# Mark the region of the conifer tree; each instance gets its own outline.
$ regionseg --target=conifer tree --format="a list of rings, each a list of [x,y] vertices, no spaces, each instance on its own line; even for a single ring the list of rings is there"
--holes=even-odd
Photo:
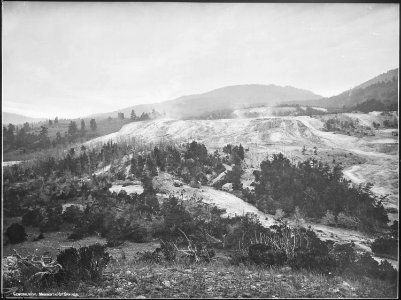
[[[81,122],[81,126],[80,131],[81,136],[84,136],[86,132],[86,129],[85,122],[82,118]]]
[[[90,128],[92,131],[96,131],[97,127],[96,121],[95,119],[91,119],[90,122]]]
[[[134,109],[132,109],[130,119],[134,121],[137,119],[137,116]]]

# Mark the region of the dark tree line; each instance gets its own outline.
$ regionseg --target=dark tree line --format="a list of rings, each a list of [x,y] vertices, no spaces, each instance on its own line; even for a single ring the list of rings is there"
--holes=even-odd
[[[162,116],[162,114],[158,112],[154,109],[152,109],[152,111],[150,113],[146,112],[142,112],[142,114],[138,117],[136,114],[135,110],[133,110],[131,111],[130,120],[133,121],[144,121],[158,118]],[[124,114],[120,113],[119,114],[119,115],[122,114],[122,119],[124,119]]]
[[[68,127],[68,131],[64,133],[64,137],[58,130],[54,139],[50,139],[47,126],[41,125],[39,134],[35,134],[29,123],[26,123],[20,128],[12,124],[3,127],[3,136],[4,152],[21,149],[23,152],[47,149],[61,145],[65,145],[76,141],[80,138],[85,137],[88,131],[84,120],[81,120],[80,127],[79,129],[75,121],[71,121]],[[90,119],[90,131],[96,131],[97,129],[96,119]],[[56,117],[53,124],[58,124],[58,118]],[[53,121],[49,119],[49,126],[52,126]]]
[[[296,164],[291,163],[282,153],[273,155],[272,159],[267,159],[260,164],[260,171],[254,171],[255,181],[255,205],[273,214],[276,209],[281,209],[288,213],[294,213],[297,206],[308,217],[320,219],[329,211],[333,213],[334,218],[346,216],[356,217],[358,229],[369,231],[373,231],[378,228],[386,226],[388,219],[387,215],[382,204],[382,199],[377,199],[370,190],[372,185],[354,187],[349,181],[343,178],[342,169],[338,164],[331,168],[326,164],[311,158],[303,162]]]

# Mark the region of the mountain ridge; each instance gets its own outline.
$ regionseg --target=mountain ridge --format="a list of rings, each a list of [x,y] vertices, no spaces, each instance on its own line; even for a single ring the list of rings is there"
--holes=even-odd
[[[204,93],[187,95],[181,96],[177,98],[157,103],[134,105],[107,113],[95,114],[87,117],[96,117],[104,118],[109,116],[113,117],[117,116],[118,112],[123,112],[128,118],[133,108],[137,115],[143,112],[149,112],[154,109],[160,112],[164,112],[169,116],[178,118],[195,117],[200,114],[217,110],[232,109],[240,108],[248,105],[276,105],[288,100],[295,100],[318,99],[323,97],[310,91],[289,86],[280,86],[272,84],[267,85],[261,84],[245,84],[243,85],[234,85],[218,88]]]
[[[379,75],[337,95],[316,100],[312,99],[307,101],[290,101],[286,104],[296,104],[316,106],[327,108],[340,108],[345,107],[350,108],[369,100],[373,99],[386,104],[393,104],[398,103],[398,68],[395,68]]]
[[[166,113],[166,116],[174,118],[193,118],[213,111],[224,110],[230,110],[248,107],[259,106],[272,106],[280,104],[295,104],[317,106],[328,108],[334,108],[351,107],[373,98],[379,101],[390,103],[398,102],[398,68],[394,68],[373,78],[341,93],[337,95],[329,97],[323,97],[308,90],[294,87],[288,85],[282,86],[271,84],[245,84],[225,86],[202,93],[185,95],[169,100],[147,104],[139,104],[130,106],[109,112],[98,113],[71,119],[82,119],[95,118],[104,119],[110,117],[116,118],[120,112],[124,113],[125,118],[129,118],[132,110],[134,110],[138,116],[144,112],[150,112],[154,109],[159,112]],[[27,122],[38,122],[46,120],[45,118],[35,118],[13,113],[3,112],[3,124],[13,123],[14,124],[21,124]]]
[[[36,118],[27,116],[20,114],[5,112],[3,110],[2,115],[2,123],[3,125],[11,123],[17,125],[22,124],[26,122],[31,123],[44,121],[47,119],[43,118]]]

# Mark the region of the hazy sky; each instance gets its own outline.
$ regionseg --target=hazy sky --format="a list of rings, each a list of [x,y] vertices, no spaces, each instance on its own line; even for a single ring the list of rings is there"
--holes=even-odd
[[[164,101],[188,94],[201,93],[224,86],[250,83],[288,85],[309,90],[326,97],[337,94],[399,65],[399,4],[316,4],[164,3],[123,3],[3,2],[3,111],[18,113],[34,117],[78,117],[94,113],[111,111],[137,104]]]

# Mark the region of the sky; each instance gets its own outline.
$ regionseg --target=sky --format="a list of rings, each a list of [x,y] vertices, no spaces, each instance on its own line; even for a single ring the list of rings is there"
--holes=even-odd
[[[160,102],[191,94],[201,93],[225,86],[241,84],[272,84],[302,88],[327,97],[340,93],[391,69],[399,67],[399,4],[342,4],[204,3],[76,2],[21,2],[2,2],[2,76],[2,110],[32,117],[51,118],[72,118],[116,110],[138,104]]]

